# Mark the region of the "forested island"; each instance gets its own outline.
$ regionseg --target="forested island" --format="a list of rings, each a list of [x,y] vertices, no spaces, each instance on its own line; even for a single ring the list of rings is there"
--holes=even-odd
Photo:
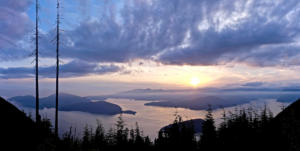
[[[59,93],[60,105],[59,103],[60,107],[59,106],[58,110],[63,111],[77,111],[86,112],[94,114],[99,114],[114,115],[122,113],[127,114],[133,114],[133,115],[137,112],[133,111],[123,111],[121,107],[118,105],[111,103],[103,101],[93,102],[87,98],[69,94],[65,93]],[[8,101],[19,104],[20,105],[24,107],[35,108],[36,104],[35,103],[35,98],[36,97],[27,95],[28,96],[19,96],[13,97],[8,99]],[[44,98],[40,98],[40,103],[39,107],[40,109],[49,108],[55,108],[55,95],[51,95],[49,96]]]
[[[154,102],[147,103],[144,105],[149,106],[170,107],[176,107],[187,108],[193,110],[205,110],[207,109],[207,105],[208,103],[212,105],[212,109],[216,109],[221,107],[220,106],[224,107],[228,107],[233,106],[239,104],[248,103],[252,100],[255,100],[238,96],[234,96],[228,97],[228,100],[222,99],[218,97],[212,96],[208,96],[206,97],[201,97],[193,100],[174,102],[170,101]]]

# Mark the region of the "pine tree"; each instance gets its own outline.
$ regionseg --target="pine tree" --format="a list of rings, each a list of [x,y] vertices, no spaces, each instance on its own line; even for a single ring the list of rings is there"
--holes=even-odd
[[[114,128],[112,127],[110,127],[107,134],[105,135],[106,141],[108,146],[114,146],[116,143],[116,133]]]
[[[117,129],[116,130],[116,145],[119,147],[124,146],[126,145],[128,140],[127,141],[128,131],[130,130],[126,129],[128,128],[124,129],[126,124],[125,125],[125,121],[124,121],[121,113],[120,116],[119,115],[118,120],[116,124],[115,124]]]
[[[87,122],[86,125],[84,129],[82,141],[81,147],[83,150],[87,150],[90,149],[91,143],[91,133],[88,127],[88,126]]]
[[[134,131],[135,137],[135,146],[140,147],[144,145],[144,141],[142,136],[137,122],[136,123],[135,127],[136,125],[136,127]]]
[[[129,130],[129,135],[130,137],[128,142],[130,147],[132,147],[133,148],[135,144],[135,134],[133,128],[131,128],[130,132]]]
[[[96,149],[106,148],[104,147],[106,147],[105,134],[105,130],[100,120],[97,120],[97,126],[94,137],[94,145]]]
[[[217,136],[215,124],[214,119],[212,113],[212,109],[210,104],[208,104],[208,110],[207,108],[206,114],[204,120],[205,120],[202,125],[202,132],[200,136],[199,145],[200,145],[200,149],[207,150],[215,150],[216,146],[216,140]]]

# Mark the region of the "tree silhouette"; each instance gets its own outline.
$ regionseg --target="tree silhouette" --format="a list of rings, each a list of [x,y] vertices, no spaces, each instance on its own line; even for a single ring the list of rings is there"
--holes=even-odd
[[[56,28],[53,30],[56,30],[57,35],[56,36],[51,42],[55,42],[53,43],[56,44],[56,53],[57,51],[56,58],[56,98],[55,115],[55,136],[58,137],[58,97],[59,93],[58,95],[59,89],[58,91],[59,75],[59,62],[62,62],[59,59],[59,45],[61,44],[65,45],[63,43],[59,42],[60,34],[59,30],[60,31],[65,31],[61,29],[60,28],[60,23],[61,25],[60,19],[61,19],[59,14],[59,10],[60,6],[59,0],[57,0],[57,15]]]
[[[117,129],[116,130],[116,145],[119,147],[125,147],[127,143],[128,139],[127,140],[128,132],[129,131],[126,127],[125,129],[125,125],[126,125],[121,113],[116,124],[115,125]]]
[[[57,58],[56,66],[57,64],[56,71],[56,102],[55,117],[55,134],[57,138],[58,134],[58,85],[59,69],[59,35],[60,37],[59,32],[59,26],[60,22],[59,19],[60,21],[59,14],[59,0],[57,0],[57,29],[56,27],[57,34],[56,41],[57,39],[56,45],[57,43],[57,47],[56,49],[57,53],[56,60]]]
[[[40,53],[38,49],[38,39],[42,37],[39,37],[39,33],[38,28],[39,30],[39,25],[41,22],[40,18],[39,17],[39,11],[41,11],[41,7],[39,2],[40,1],[36,0],[36,26],[35,31],[36,31],[34,35],[35,35],[35,39],[34,37],[31,42],[28,42],[31,43],[34,41],[35,41],[36,46],[35,50],[28,56],[33,56],[35,53],[35,59],[30,63],[36,62],[35,68],[36,76],[36,122],[38,126],[42,117],[39,115],[39,92],[38,75],[38,63],[39,59],[38,58]]]
[[[95,148],[100,150],[102,148],[106,148],[107,144],[106,146],[105,135],[105,130],[100,120],[97,120],[97,126],[94,137],[94,141],[95,145],[94,143]]]
[[[202,132],[200,136],[199,144],[201,149],[206,150],[215,150],[216,144],[216,140],[217,136],[216,129],[214,122],[214,119],[212,113],[212,109],[210,104],[208,104],[208,108],[204,119],[205,120],[202,124]]]

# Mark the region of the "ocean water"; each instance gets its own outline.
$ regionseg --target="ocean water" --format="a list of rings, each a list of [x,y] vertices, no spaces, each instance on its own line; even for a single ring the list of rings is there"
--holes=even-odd
[[[149,135],[152,141],[157,137],[157,132],[163,127],[173,122],[175,118],[174,116],[175,112],[183,117],[183,120],[200,118],[204,118],[205,114],[205,110],[198,110],[198,111],[181,108],[170,108],[149,106],[145,106],[144,104],[153,101],[138,101],[127,99],[108,99],[105,101],[121,106],[123,110],[132,110],[138,112],[134,115],[128,114],[122,114],[124,120],[127,128],[135,128],[135,124],[137,121],[139,126],[143,131],[143,135]],[[84,112],[72,111],[71,112],[59,111],[58,114],[58,128],[59,126],[58,132],[61,137],[64,132],[69,131],[71,126],[76,128],[76,135],[81,139],[83,132],[84,128],[87,124],[95,130],[97,125],[96,121],[97,119],[101,121],[106,131],[115,124],[118,119],[118,115],[102,115],[92,114]],[[247,109],[249,107],[255,108],[258,110],[266,104],[271,110],[275,116],[281,111],[281,107],[282,103],[276,102],[276,99],[259,99],[246,104],[236,106],[238,108],[242,107]],[[54,126],[55,108],[45,109],[40,110],[40,114],[50,119]],[[216,127],[221,122],[222,110],[218,109],[213,111],[213,115],[215,119]],[[19,109],[23,110],[27,113],[32,112],[33,118],[35,118],[35,109],[31,108],[28,108],[16,105]],[[231,107],[225,108],[226,114],[230,111],[233,112],[235,111],[235,106]],[[283,105],[287,106],[292,103],[286,103]]]

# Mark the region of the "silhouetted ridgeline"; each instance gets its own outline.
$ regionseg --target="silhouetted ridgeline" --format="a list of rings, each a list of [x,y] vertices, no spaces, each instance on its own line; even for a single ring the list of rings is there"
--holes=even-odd
[[[200,134],[202,130],[202,123],[205,121],[202,119],[191,119],[193,120],[184,121],[178,124],[183,124],[187,126],[189,126],[187,125],[191,122],[193,123],[195,127],[194,129],[196,134]],[[160,130],[164,131],[167,127],[169,129],[171,128],[173,124],[170,124],[166,126],[160,129]]]
[[[286,107],[283,111],[279,113],[271,123],[273,127],[273,134],[274,142],[275,143],[281,145],[277,145],[283,150],[286,149],[286,146],[289,146],[290,150],[300,150],[300,99],[296,100],[298,101],[292,103],[290,106]],[[276,139],[276,138],[280,138],[281,139]]]
[[[1,124],[1,139],[0,143],[2,149],[7,148],[10,150],[33,149],[35,146],[34,142],[36,141],[35,136],[36,138],[35,127],[35,122],[28,117],[27,118],[26,114],[21,111],[13,105],[2,98],[0,96],[0,104],[1,110],[0,108]]]
[[[103,101],[96,102],[92,102],[92,101],[84,97],[80,97],[78,96],[65,93],[59,93],[59,110],[62,111],[77,111],[88,112],[94,114],[104,114],[113,115],[122,113],[129,114],[133,114],[137,113],[133,111],[122,111],[122,108],[118,105]],[[26,107],[35,108],[35,97],[31,96],[17,96],[15,97],[9,98],[8,100],[19,104],[22,106]],[[39,107],[40,109],[47,108],[55,108],[55,95],[51,95],[49,96],[44,98],[40,98],[40,103]]]
[[[23,150],[37,150],[37,145],[43,143],[45,139],[51,137],[52,130],[50,128],[51,124],[48,119],[43,118],[41,122],[39,128],[36,124],[31,117],[31,113],[27,114],[21,111],[16,107],[2,98],[0,96],[0,116],[1,120],[0,135],[1,137],[0,142],[1,146],[1,150],[5,151],[6,150],[12,151]]]
[[[247,108],[249,109],[237,108],[234,113],[229,112],[229,114],[224,111],[222,115],[223,122],[216,127],[212,113],[212,108],[209,104],[204,120],[201,126],[202,130],[200,135],[200,139],[195,139],[196,130],[199,125],[194,123],[195,120],[183,121],[179,114],[175,112],[173,124],[166,127],[158,132],[158,137],[153,141],[140,130],[138,123],[130,129],[126,128],[126,124],[121,114],[113,127],[104,131],[101,121],[97,121],[98,125],[94,130],[91,126],[86,125],[82,138],[79,138],[74,128],[71,127],[69,131],[64,134],[55,143],[51,124],[48,120],[44,118],[38,130],[35,123],[21,111],[8,102],[1,98],[0,100],[1,110],[1,118],[5,120],[1,124],[1,136],[7,139],[2,140],[1,145],[11,147],[10,151],[15,149],[24,150],[58,150],[68,151],[115,150],[196,150],[207,151],[222,150],[241,151],[239,150],[254,151],[279,150],[296,151],[300,150],[300,100],[298,100],[286,108],[274,118],[272,113],[265,105],[262,109]]]

